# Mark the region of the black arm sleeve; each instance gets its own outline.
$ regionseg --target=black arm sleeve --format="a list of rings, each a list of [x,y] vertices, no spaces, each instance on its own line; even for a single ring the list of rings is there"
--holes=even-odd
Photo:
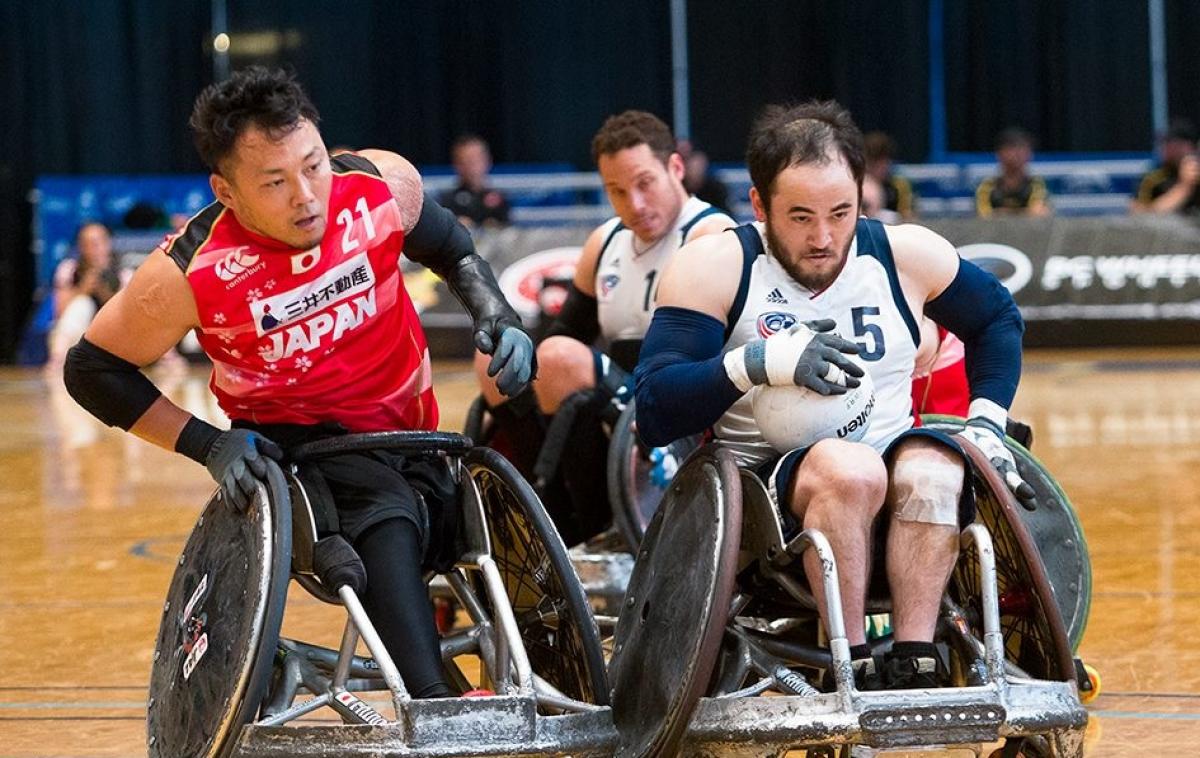
[[[494,343],[505,327],[512,326],[521,327],[521,319],[504,297],[490,267],[476,252],[471,236],[451,212],[439,205],[433,197],[426,193],[420,217],[412,231],[406,236],[404,254],[414,261],[427,267],[444,280],[451,291],[472,317],[477,332],[486,332]]]
[[[463,259],[476,254],[474,242],[469,233],[451,212],[440,205],[432,195],[425,193],[421,213],[416,225],[405,237],[404,254],[412,260],[428,268],[447,281],[456,264]]]
[[[569,287],[567,296],[558,315],[551,324],[544,336],[568,336],[590,346],[600,335],[597,299],[582,292],[572,282]]]
[[[81,338],[79,342],[68,351],[64,368],[64,381],[69,394],[82,407],[104,423],[128,431],[162,394],[137,366]]]
[[[636,413],[639,437],[648,445],[657,446],[703,431],[714,424],[743,394],[729,379],[723,364],[724,324],[707,314],[672,306],[663,306],[655,310],[635,372]]]

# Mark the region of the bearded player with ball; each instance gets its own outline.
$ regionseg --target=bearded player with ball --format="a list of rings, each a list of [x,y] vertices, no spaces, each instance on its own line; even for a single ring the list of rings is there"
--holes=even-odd
[[[864,164],[862,136],[847,111],[834,102],[811,102],[795,107],[769,107],[752,128],[747,154],[755,223],[686,244],[665,272],[636,373],[637,424],[644,442],[656,446],[711,428],[716,438],[766,481],[788,528],[819,528],[831,542],[838,566],[842,603],[858,688],[903,688],[944,686],[947,678],[932,642],[942,595],[957,556],[960,530],[975,517],[964,456],[954,437],[915,426],[911,390],[914,366],[937,346],[921,341],[918,323],[923,313],[963,339],[972,397],[968,422],[962,434],[985,452],[1020,499],[1032,497],[1003,442],[1003,431],[1020,376],[1023,323],[1011,296],[994,277],[959,257],[951,243],[921,225],[886,226],[859,216]],[[884,541],[885,567],[892,600],[895,643],[883,662],[873,660],[862,623],[875,533]],[[811,550],[803,563],[820,608],[824,608],[820,564]]]

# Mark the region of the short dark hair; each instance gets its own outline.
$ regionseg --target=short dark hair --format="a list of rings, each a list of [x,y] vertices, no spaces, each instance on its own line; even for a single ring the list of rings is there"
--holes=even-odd
[[[648,112],[637,110],[628,110],[607,118],[592,140],[592,157],[597,163],[600,156],[614,154],[621,150],[644,144],[665,164],[671,154],[676,152],[676,141],[669,126],[656,116]]]
[[[490,147],[487,141],[477,134],[473,133],[465,133],[456,137],[451,144],[450,149],[451,155],[460,148],[472,144],[477,143],[483,146],[486,151],[490,152]]]
[[[1021,146],[1032,148],[1034,147],[1034,140],[1031,134],[1021,127],[1013,126],[1005,129],[998,134],[996,141],[996,150],[1000,150],[1008,147]]]
[[[752,127],[746,155],[746,160],[752,182],[765,206],[769,206],[770,191],[779,174],[793,165],[829,163],[831,152],[835,152],[845,161],[859,190],[860,196],[865,167],[863,137],[848,111],[835,101],[812,100],[799,105],[771,105],[764,110]]]
[[[281,138],[298,127],[301,120],[306,119],[315,125],[319,123],[319,114],[292,72],[258,66],[252,66],[237,71],[227,80],[209,85],[197,96],[189,122],[199,156],[211,170],[219,173],[219,166],[231,153],[238,137],[251,126],[261,128],[273,139]]]

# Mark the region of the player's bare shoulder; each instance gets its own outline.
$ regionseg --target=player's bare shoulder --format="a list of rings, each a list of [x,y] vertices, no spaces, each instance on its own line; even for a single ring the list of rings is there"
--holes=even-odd
[[[693,241],[702,237],[721,233],[738,225],[732,218],[723,213],[716,213],[699,220],[691,230],[688,235],[688,242]]]
[[[656,302],[659,307],[668,306],[682,307],[712,315],[723,322],[732,306],[741,277],[743,258],[737,236],[732,233],[707,234],[685,244],[671,259],[663,275],[657,294]]]
[[[387,183],[400,209],[403,226],[406,233],[412,230],[419,218],[423,201],[423,183],[419,172],[413,164],[397,153],[376,149],[361,149],[356,154],[369,161],[377,168],[381,176]]]
[[[911,286],[927,301],[945,289],[957,274],[959,257],[953,245],[938,233],[926,227],[916,224],[903,224],[885,227],[898,272],[907,289]]]

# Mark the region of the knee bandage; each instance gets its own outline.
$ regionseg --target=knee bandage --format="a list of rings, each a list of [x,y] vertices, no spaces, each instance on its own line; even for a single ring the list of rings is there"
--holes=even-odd
[[[917,459],[897,461],[893,471],[893,512],[897,520],[959,527],[959,505],[963,484],[963,473],[960,468],[942,461]]]

